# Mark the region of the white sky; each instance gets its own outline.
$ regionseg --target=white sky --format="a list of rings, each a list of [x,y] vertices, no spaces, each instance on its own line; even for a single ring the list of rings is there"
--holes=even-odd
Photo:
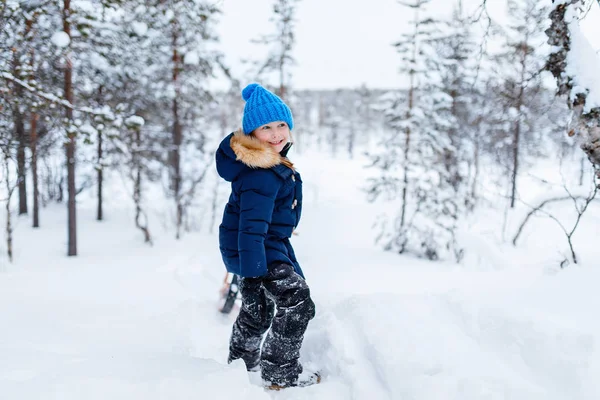
[[[364,83],[373,88],[404,87],[404,78],[398,74],[400,59],[391,44],[399,38],[411,16],[406,9],[394,0],[375,0],[363,1],[341,0],[301,0],[297,10],[296,44],[293,52],[298,64],[294,69],[292,85],[298,89],[322,89],[344,87],[357,87]],[[242,85],[253,77],[243,76],[249,66],[241,64],[240,59],[259,59],[265,55],[266,47],[249,42],[263,34],[273,33],[271,18],[274,0],[219,0],[223,11],[219,24],[221,43],[227,61],[236,75],[243,78]],[[600,49],[600,9],[595,1],[592,9],[583,24],[584,32],[591,41],[596,49]],[[502,7],[507,0],[488,0],[488,8],[494,18],[503,20]],[[439,16],[450,14],[454,1],[444,0],[434,0],[434,9]],[[476,7],[480,0],[462,0],[467,6]]]

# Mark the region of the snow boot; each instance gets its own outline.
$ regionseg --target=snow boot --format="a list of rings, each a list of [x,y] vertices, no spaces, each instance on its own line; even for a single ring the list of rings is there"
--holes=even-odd
[[[266,389],[278,391],[286,388],[293,387],[304,387],[313,385],[321,383],[321,376],[319,372],[302,372],[296,380],[289,384],[277,384],[267,383]]]

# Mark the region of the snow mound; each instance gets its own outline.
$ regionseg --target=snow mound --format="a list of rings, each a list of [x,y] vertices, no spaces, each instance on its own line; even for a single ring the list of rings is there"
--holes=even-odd
[[[329,311],[322,312],[307,335],[303,357],[308,362],[321,365],[325,376],[338,377],[357,399],[458,399],[462,400],[501,399],[583,399],[592,381],[592,358],[594,354],[594,336],[577,330],[562,322],[544,318],[534,313],[518,312],[494,304],[478,305],[467,298],[460,299],[453,295],[405,295],[377,294],[351,297],[336,305]]]

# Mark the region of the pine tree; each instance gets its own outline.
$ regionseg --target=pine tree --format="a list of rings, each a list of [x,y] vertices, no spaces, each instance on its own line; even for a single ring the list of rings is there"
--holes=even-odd
[[[449,135],[456,126],[456,121],[451,112],[452,98],[442,90],[439,75],[433,74],[429,66],[435,63],[438,58],[434,43],[439,36],[432,19],[424,17],[428,0],[418,0],[411,2],[400,2],[415,12],[411,33],[407,34],[395,45],[401,55],[403,63],[402,71],[409,75],[409,86],[406,96],[394,92],[386,98],[387,119],[391,132],[382,144],[382,151],[373,156],[373,165],[381,170],[381,176],[370,180],[369,199],[374,200],[384,195],[393,200],[400,198],[400,214],[391,224],[386,216],[380,224],[381,232],[377,240],[388,250],[395,250],[401,253],[408,252],[434,260],[451,257],[461,259],[462,252],[455,240],[458,211],[454,194],[452,170],[446,167],[448,158],[455,159],[456,150]]]
[[[278,76],[278,83],[276,93],[285,101],[290,84],[291,74],[290,68],[296,63],[292,53],[295,42],[295,36],[294,29],[296,8],[299,0],[275,0],[273,7],[274,14],[270,20],[275,24],[275,32],[264,36],[255,42],[269,46],[270,48],[267,58],[260,66],[257,74],[259,78],[265,74],[276,73]]]
[[[139,7],[138,12],[144,15],[142,21],[146,22],[150,31],[148,45],[152,51],[147,53],[144,62],[151,66],[144,74],[147,80],[146,89],[153,98],[146,110],[148,125],[158,127],[170,133],[170,137],[161,139],[166,148],[170,149],[166,161],[169,173],[169,191],[175,202],[175,222],[177,239],[181,236],[186,217],[186,207],[190,204],[212,161],[212,155],[207,152],[204,147],[206,143],[205,128],[208,106],[214,99],[208,88],[214,69],[219,66],[220,55],[211,45],[217,38],[213,27],[220,9],[211,2],[205,1],[185,0],[187,1],[156,1],[149,6]],[[194,159],[195,163],[183,163],[184,156]]]
[[[471,32],[471,22],[464,11],[462,0],[458,0],[453,10],[451,18],[445,21],[440,21],[440,33],[434,41],[437,57],[430,60],[430,68],[440,75],[440,89],[451,98],[451,114],[455,121],[455,125],[451,125],[448,133],[452,146],[456,151],[447,154],[444,160],[445,167],[456,195],[456,199],[460,206],[471,205],[475,201],[466,194],[465,187],[468,177],[468,166],[472,153],[471,149],[477,148],[473,141],[477,140],[474,130],[474,122],[477,118],[477,110],[473,105],[474,99],[478,94],[476,88],[477,73],[476,56],[476,45]]]

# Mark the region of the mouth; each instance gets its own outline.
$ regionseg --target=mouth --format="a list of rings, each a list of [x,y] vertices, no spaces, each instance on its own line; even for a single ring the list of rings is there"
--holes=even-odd
[[[283,139],[281,139],[281,140],[273,142],[274,141],[269,141],[269,144],[273,146],[276,146],[281,144],[282,142],[283,144]]]

